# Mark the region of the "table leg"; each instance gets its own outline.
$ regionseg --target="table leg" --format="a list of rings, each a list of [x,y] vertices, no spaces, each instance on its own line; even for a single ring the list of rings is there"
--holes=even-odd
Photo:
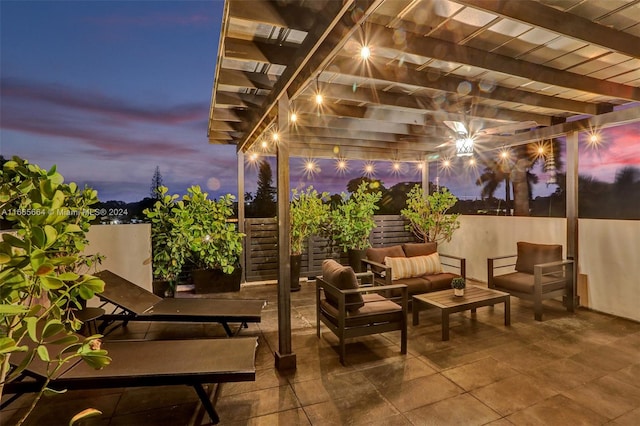
[[[504,303],[505,315],[504,322],[505,320],[505,326],[509,326],[510,324],[510,296],[506,296],[505,299]]]
[[[441,316],[442,328],[442,340],[444,341],[448,341],[449,339],[449,313],[448,311],[443,309],[442,312]]]
[[[414,299],[412,309],[412,324],[415,326],[419,324],[419,319],[420,303],[418,302]]]

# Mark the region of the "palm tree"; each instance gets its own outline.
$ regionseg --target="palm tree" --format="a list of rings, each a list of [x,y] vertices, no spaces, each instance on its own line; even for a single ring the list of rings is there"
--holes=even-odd
[[[476,185],[484,185],[481,192],[482,199],[485,200],[493,197],[498,186],[503,182],[505,183],[505,197],[507,212],[510,201],[510,169],[507,161],[497,161],[492,159],[485,162],[485,167],[482,174],[477,178]]]

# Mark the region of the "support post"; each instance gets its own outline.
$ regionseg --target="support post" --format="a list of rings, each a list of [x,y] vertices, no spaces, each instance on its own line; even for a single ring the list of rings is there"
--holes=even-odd
[[[290,187],[289,158],[289,104],[286,94],[278,102],[278,110],[277,119],[278,127],[277,160],[277,186],[278,230],[278,321],[279,347],[275,354],[275,367],[279,370],[288,370],[296,368],[296,356],[292,351],[291,324],[291,295],[290,256],[290,241],[289,237],[290,223],[289,207]]]
[[[573,284],[570,292],[563,302],[566,308],[572,312],[579,306],[579,298],[577,294],[578,266],[579,257],[578,248],[578,152],[578,147],[579,133],[574,131],[567,134],[566,139],[566,188],[567,254],[567,259],[573,259],[574,263],[572,270],[573,280]]]
[[[237,185],[238,195],[237,199],[238,207],[238,231],[245,234],[245,185],[244,162],[244,153],[241,151],[237,151]],[[240,258],[240,265],[242,269],[241,282],[246,282],[246,256],[251,255],[247,249],[246,240],[244,237],[242,243],[243,254]]]

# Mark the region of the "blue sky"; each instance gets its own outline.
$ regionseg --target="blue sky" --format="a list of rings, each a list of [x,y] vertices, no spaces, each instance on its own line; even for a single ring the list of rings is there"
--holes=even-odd
[[[222,1],[2,1],[0,5],[0,154],[6,157],[18,155],[47,169],[55,164],[67,180],[89,185],[97,189],[101,200],[137,201],[148,195],[152,177],[157,165],[171,193],[183,194],[188,186],[198,183],[215,197],[228,192],[237,194],[237,163],[234,146],[209,145],[206,134],[223,5]],[[619,165],[640,165],[637,143],[640,125],[610,131],[609,143],[597,151],[584,151],[584,169],[611,181]],[[304,176],[301,159],[291,159],[292,187],[311,184],[322,191],[343,192],[349,179],[362,175],[363,162],[352,161],[347,175],[337,174],[331,161],[318,161],[320,171],[312,176]],[[447,172],[433,164],[430,173],[431,181],[436,176],[458,196],[470,197],[479,196],[480,188],[474,184],[476,174]],[[374,177],[381,179],[387,187],[402,181],[419,181],[420,177],[413,165],[406,164],[401,174],[392,172],[389,163],[376,163]],[[255,192],[257,168],[247,165],[246,191]],[[542,184],[536,190],[538,195],[555,190]]]

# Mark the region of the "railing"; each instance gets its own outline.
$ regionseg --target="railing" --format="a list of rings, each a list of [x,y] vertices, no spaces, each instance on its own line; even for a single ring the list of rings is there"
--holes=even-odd
[[[278,236],[277,222],[275,218],[245,219],[246,247],[245,254],[245,266],[246,282],[277,279],[278,265],[277,234]],[[339,248],[331,245],[331,240],[318,236],[312,236],[308,241],[302,254],[301,277],[307,276],[311,277],[319,274],[323,260],[333,258],[344,264],[348,264],[346,253],[341,253]],[[404,228],[408,222],[400,215],[380,215],[374,217],[377,225],[370,237],[372,246],[377,247],[416,241],[413,235]]]

